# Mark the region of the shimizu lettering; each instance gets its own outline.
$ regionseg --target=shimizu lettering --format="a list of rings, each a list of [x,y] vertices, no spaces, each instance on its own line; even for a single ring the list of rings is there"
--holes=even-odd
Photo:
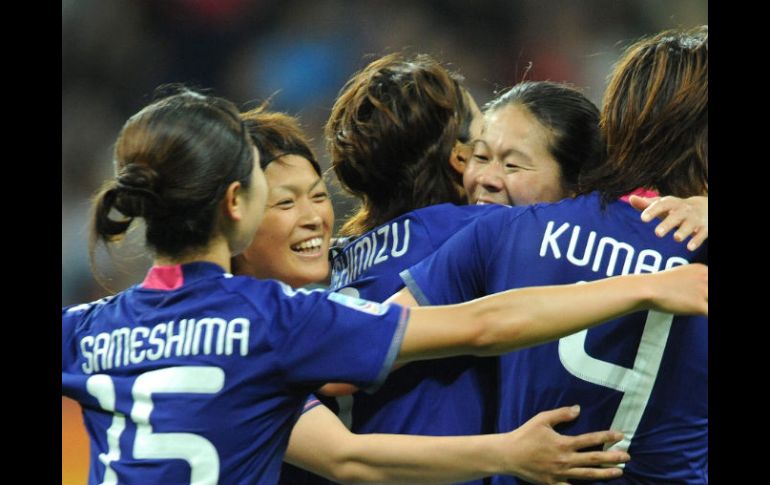
[[[152,327],[121,327],[111,331],[83,337],[80,341],[80,349],[84,362],[81,367],[85,374],[91,374],[103,370],[140,363],[146,360],[154,361],[163,358],[197,355],[235,355],[245,356],[248,352],[250,321],[243,317],[234,318],[228,321],[217,316],[198,319],[182,319],[178,322],[173,321],[156,324]]]
[[[540,257],[560,259],[564,256],[568,262],[579,267],[590,265],[592,271],[597,272],[605,268],[604,274],[608,276],[657,272],[677,266],[688,264],[687,260],[681,257],[674,256],[664,260],[660,252],[647,248],[639,250],[629,244],[607,236],[600,237],[595,231],[591,231],[581,237],[581,227],[565,222],[557,227],[555,221],[549,221],[544,233],[539,252]]]
[[[386,261],[390,258],[397,258],[402,256],[409,250],[410,236],[410,226],[411,220],[407,219],[387,224],[352,242],[345,248],[343,252],[333,260],[331,289],[336,289],[346,285],[353,281],[369,268]]]

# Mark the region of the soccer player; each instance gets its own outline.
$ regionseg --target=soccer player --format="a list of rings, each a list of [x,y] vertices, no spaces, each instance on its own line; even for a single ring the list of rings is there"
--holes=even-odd
[[[334,254],[331,289],[380,302],[404,286],[397,274],[436,250],[446,240],[483,213],[502,209],[498,207],[459,206],[457,183],[463,170],[468,181],[474,173],[465,147],[480,137],[479,111],[456,77],[427,55],[410,58],[392,54],[372,62],[345,84],[334,106],[325,130],[333,167],[343,187],[362,198],[362,207],[344,224],[342,232],[352,239]],[[416,362],[394,372],[376,392],[356,392],[344,418],[356,433],[400,433],[442,435],[488,433],[495,429],[497,393],[496,360],[473,357],[461,357],[432,362]],[[551,150],[552,139],[563,168],[551,161],[552,171],[530,175],[527,185],[547,189],[531,193],[526,202],[554,200],[572,195],[564,186],[574,182],[581,167],[603,156],[603,147],[598,125],[599,113],[595,106],[575,90],[551,83],[538,83],[515,89],[541,101],[548,98],[548,118],[552,120],[554,137],[542,136],[540,152]],[[346,393],[346,386],[325,386],[323,392]],[[465,185],[470,197],[478,193],[472,186]],[[499,199],[490,202],[505,203],[509,200]]]
[[[93,201],[92,243],[119,241],[137,217],[145,221],[146,248],[154,254],[154,263],[143,283],[95,302],[65,307],[62,311],[62,392],[81,403],[92,446],[90,483],[275,483],[291,428],[311,391],[329,379],[363,386],[378,385],[394,364],[461,354],[494,355],[566,335],[630,311],[647,308],[678,313],[707,313],[707,267],[695,266],[649,275],[634,275],[583,285],[517,290],[450,307],[406,309],[320,291],[303,293],[277,281],[230,275],[230,259],[250,244],[264,215],[267,188],[258,153],[232,102],[185,90],[152,103],[127,120],[116,141],[114,155],[115,177],[106,182]],[[590,470],[591,476],[599,472],[616,477],[617,469]]]
[[[485,106],[484,137],[473,141],[472,154],[467,161],[463,175],[463,184],[470,204],[504,204],[513,206],[558,201],[577,194],[579,175],[603,159],[606,148],[599,129],[599,111],[594,104],[576,89],[565,84],[546,81],[533,81],[517,84]],[[656,234],[662,237],[675,227],[674,240],[681,241],[692,235],[687,249],[696,250],[707,237],[707,196],[693,196],[686,199],[668,196],[661,200],[633,195],[630,199],[631,204],[644,212],[641,219],[646,222],[655,217],[663,218],[656,228]]]
[[[489,435],[444,438],[374,434],[352,434],[335,415],[311,396],[293,429],[284,460],[336,481],[360,483],[454,482],[498,473],[517,473],[525,463],[527,476],[547,481],[551,473],[555,479],[576,478],[554,465],[561,460],[561,449],[555,444],[558,436],[545,424],[561,417],[571,417],[565,409],[542,414],[532,423],[507,436]],[[295,118],[260,107],[241,116],[260,154],[260,163],[268,183],[267,207],[262,223],[249,247],[232,260],[233,273],[281,280],[297,287],[319,282],[327,277],[330,265],[318,263],[318,248],[328,247],[333,213],[319,166],[304,134]],[[534,452],[520,459],[514,455],[518,449],[519,435],[539,431],[538,443],[543,462],[533,459]],[[322,479],[290,464],[281,469],[280,483],[296,485]],[[577,468],[579,459],[587,466],[594,457],[571,455],[572,468]]]
[[[672,239],[658,239],[642,222],[626,197],[641,188],[681,198],[708,194],[708,31],[706,26],[689,31],[667,31],[631,45],[614,70],[605,98],[601,124],[608,148],[607,158],[580,176],[578,191],[584,195],[556,203],[512,208],[484,216],[450,240],[432,256],[402,274],[408,288],[393,301],[441,304],[457,302],[510,288],[585,281],[621,274],[654,272],[707,259],[707,245],[692,253]],[[626,437],[613,448],[629,450],[633,457],[619,483],[706,483],[708,411],[707,380],[707,318],[678,316],[654,311],[629,315],[599,328],[575,333],[556,342],[514,352],[501,358],[499,430],[512,429],[541,410],[577,400],[585,407],[585,418],[561,428],[571,434],[606,427],[619,428]],[[507,150],[486,138],[490,158],[502,158]],[[514,483],[514,478],[498,477],[494,483]]]
[[[268,182],[268,195],[264,219],[250,245],[232,261],[234,273],[250,275],[259,278],[277,279],[297,288],[326,280],[329,273],[329,246],[335,217],[330,197],[321,173],[321,169],[297,119],[283,113],[269,111],[264,106],[242,114],[243,121],[260,153],[260,162]]]
[[[376,301],[383,301],[404,286],[398,273],[432,253],[446,240],[481,214],[502,208],[466,206],[461,173],[470,154],[469,142],[480,136],[481,113],[460,79],[428,55],[409,56],[392,54],[375,60],[351,77],[341,90],[325,128],[328,149],[334,171],[342,187],[361,199],[361,207],[342,225],[341,234],[348,237],[344,245],[333,249],[331,290]],[[494,432],[496,393],[496,363],[494,359],[474,356],[463,356],[434,361],[416,362],[395,370],[378,389],[357,392],[345,401],[341,400],[342,417],[355,433],[388,433],[434,435],[474,435]],[[347,386],[325,386],[322,392],[345,393]]]

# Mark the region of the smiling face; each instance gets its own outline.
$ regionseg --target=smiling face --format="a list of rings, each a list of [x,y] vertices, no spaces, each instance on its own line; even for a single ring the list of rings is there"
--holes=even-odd
[[[239,258],[238,272],[261,278],[278,279],[294,287],[298,287],[324,280],[329,273],[328,250],[334,218],[333,208],[325,184],[307,159],[296,155],[285,155],[269,164],[264,171],[268,185],[267,208],[261,225],[250,245]]]
[[[512,205],[525,205],[540,202],[553,202],[566,198],[569,194],[563,183],[559,165],[551,154],[549,148],[551,133],[523,106],[515,104],[506,106],[487,114],[484,132],[481,138],[474,143],[473,153],[463,175],[463,182],[470,204],[494,203]]]

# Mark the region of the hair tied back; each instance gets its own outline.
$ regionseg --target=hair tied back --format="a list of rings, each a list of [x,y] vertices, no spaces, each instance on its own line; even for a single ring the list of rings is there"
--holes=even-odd
[[[145,217],[149,204],[158,207],[161,203],[161,199],[157,192],[159,178],[158,173],[146,164],[134,163],[127,163],[120,171],[115,181],[114,189],[115,193],[115,208],[128,217]]]

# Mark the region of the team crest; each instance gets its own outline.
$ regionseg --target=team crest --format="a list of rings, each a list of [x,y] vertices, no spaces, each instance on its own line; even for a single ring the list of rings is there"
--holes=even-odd
[[[389,308],[389,304],[382,304],[334,292],[328,294],[328,299],[334,302],[345,306],[352,309],[376,316],[385,314]]]

